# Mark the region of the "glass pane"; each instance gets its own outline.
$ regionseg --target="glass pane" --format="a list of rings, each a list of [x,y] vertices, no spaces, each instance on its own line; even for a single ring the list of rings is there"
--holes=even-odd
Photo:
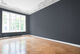
[[[2,33],[15,32],[25,32],[26,30],[26,16],[18,14],[5,11],[3,11],[2,14]]]

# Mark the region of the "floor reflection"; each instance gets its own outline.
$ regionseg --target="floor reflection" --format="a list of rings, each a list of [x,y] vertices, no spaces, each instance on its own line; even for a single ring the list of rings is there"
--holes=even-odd
[[[4,40],[2,41],[3,45],[2,46],[2,51],[1,49],[2,53],[3,54],[26,54],[26,42],[25,38],[20,38],[22,39],[16,39]]]

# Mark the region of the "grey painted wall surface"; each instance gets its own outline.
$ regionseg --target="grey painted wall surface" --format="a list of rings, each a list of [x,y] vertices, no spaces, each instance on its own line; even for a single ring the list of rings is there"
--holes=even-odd
[[[30,20],[30,28],[31,34],[37,35],[40,36],[49,38],[58,40],[72,43],[79,44],[80,44],[80,1],[78,0],[61,0],[61,1],[54,4],[46,8],[35,13],[31,15]]]

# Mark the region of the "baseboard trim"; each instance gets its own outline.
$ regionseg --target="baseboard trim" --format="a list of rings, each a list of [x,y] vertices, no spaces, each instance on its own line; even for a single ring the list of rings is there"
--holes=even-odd
[[[51,41],[57,42],[69,45],[77,47],[80,47],[80,45],[67,42],[56,40],[48,38],[46,38],[34,35],[30,35],[34,37],[43,39]]]

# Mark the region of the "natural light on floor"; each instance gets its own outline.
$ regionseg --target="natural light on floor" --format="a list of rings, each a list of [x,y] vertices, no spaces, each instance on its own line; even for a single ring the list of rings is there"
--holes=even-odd
[[[14,39],[14,40],[9,39],[11,40],[5,40],[1,43],[3,43],[2,48],[1,52],[2,50],[2,54],[26,54],[26,41],[23,39],[19,40],[15,39],[17,40]]]

